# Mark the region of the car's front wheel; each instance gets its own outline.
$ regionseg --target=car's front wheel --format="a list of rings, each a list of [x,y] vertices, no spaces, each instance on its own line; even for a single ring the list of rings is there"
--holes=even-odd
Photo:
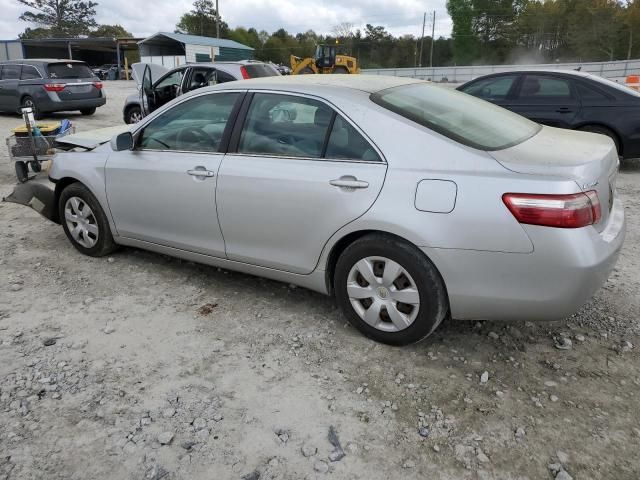
[[[445,285],[438,271],[425,255],[414,246],[399,239],[384,235],[375,234],[362,237],[346,248],[337,261],[334,278],[334,288],[337,301],[350,323],[367,336],[379,342],[394,345],[405,345],[417,342],[429,336],[446,316],[449,308]]]
[[[125,123],[130,124],[134,124],[139,122],[143,117],[142,112],[139,106],[132,106],[127,109],[125,116]]]
[[[117,248],[112,236],[108,220],[96,197],[82,183],[74,183],[67,186],[61,193],[58,205],[59,217],[66,235],[75,248],[83,254],[96,257],[107,255]]]

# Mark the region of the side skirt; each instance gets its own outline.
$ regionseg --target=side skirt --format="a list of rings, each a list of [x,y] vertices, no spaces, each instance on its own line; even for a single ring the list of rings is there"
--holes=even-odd
[[[305,275],[291,273],[273,269],[206,255],[144,241],[123,237],[114,237],[115,242],[120,245],[129,246],[151,251],[194,262],[231,270],[287,283],[290,283],[327,295],[328,293],[326,286],[324,270],[315,269],[311,274]]]

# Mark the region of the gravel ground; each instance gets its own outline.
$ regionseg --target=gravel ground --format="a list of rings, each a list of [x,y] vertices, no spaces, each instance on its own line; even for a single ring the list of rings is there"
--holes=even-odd
[[[19,205],[0,203],[0,479],[311,479],[318,478],[363,479],[412,478],[449,479],[640,479],[640,248],[640,162],[624,163],[617,186],[627,208],[628,235],[618,266],[608,283],[580,313],[565,321],[552,323],[448,322],[422,344],[400,349],[372,343],[347,325],[330,298],[275,282],[128,248],[100,260],[83,256],[71,247],[61,228]],[[110,99],[93,117],[69,116],[81,130],[120,124],[123,99],[134,87],[124,82],[104,82]],[[0,164],[0,197],[9,194],[16,180],[3,148]],[[0,131],[6,136],[20,118],[0,114]]]

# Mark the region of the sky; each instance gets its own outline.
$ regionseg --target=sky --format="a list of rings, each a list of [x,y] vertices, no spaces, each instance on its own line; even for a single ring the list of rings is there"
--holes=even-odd
[[[280,0],[219,0],[220,12],[223,18],[232,28],[237,26],[252,27],[272,33],[282,27],[293,34],[311,29],[319,33],[330,33],[333,26],[345,22],[353,23],[356,28],[364,29],[365,24],[383,25],[387,30],[395,35],[412,34],[419,37],[421,33],[423,14],[427,10],[427,26],[424,35],[431,35],[431,13],[436,10],[436,36],[449,36],[451,31],[451,21],[446,12],[446,0]],[[96,0],[99,4],[97,8],[97,22],[104,24],[119,24],[136,36],[143,37],[159,31],[173,31],[181,14],[191,9],[193,0]],[[0,0],[0,39],[13,39],[30,25],[17,19],[26,8],[16,0]]]

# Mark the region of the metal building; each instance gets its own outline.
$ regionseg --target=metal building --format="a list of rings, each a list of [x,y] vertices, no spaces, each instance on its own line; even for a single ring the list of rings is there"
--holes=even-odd
[[[201,62],[248,60],[253,58],[253,49],[247,46],[231,40],[176,33],[159,32],[138,42],[142,62],[160,64],[170,68],[186,63]]]

